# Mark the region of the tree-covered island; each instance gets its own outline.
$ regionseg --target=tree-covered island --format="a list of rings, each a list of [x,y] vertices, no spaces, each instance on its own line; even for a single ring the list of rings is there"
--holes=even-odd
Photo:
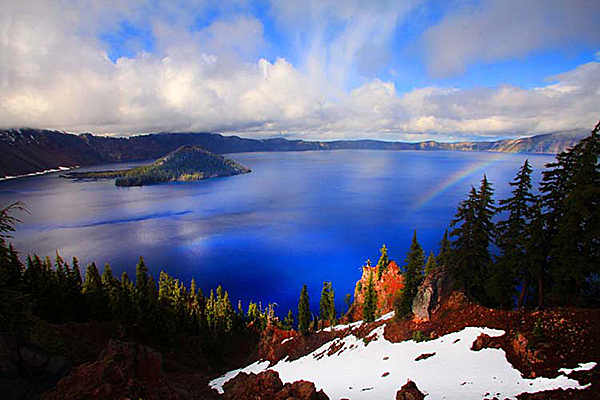
[[[211,178],[229,176],[251,172],[250,169],[228,158],[212,153],[201,146],[186,145],[179,148],[149,165],[126,170],[117,170],[86,172],[74,172],[61,175],[61,177],[72,179],[115,179],[115,185],[124,187],[145,185],[165,182],[182,181],[194,181]]]

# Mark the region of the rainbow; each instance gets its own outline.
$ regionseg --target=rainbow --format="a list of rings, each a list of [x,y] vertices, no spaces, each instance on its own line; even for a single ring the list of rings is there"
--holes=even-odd
[[[494,154],[489,156],[491,159],[484,160],[468,166],[454,173],[446,180],[442,182],[422,196],[411,208],[411,211],[417,211],[436,197],[447,190],[451,187],[467,178],[473,174],[485,169],[505,158],[502,154]]]

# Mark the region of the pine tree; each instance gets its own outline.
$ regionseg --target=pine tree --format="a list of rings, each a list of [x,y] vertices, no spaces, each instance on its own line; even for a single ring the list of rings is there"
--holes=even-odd
[[[571,304],[584,293],[594,281],[592,277],[600,273],[600,199],[600,169],[598,165],[600,154],[600,121],[589,136],[570,149],[558,155],[556,163],[548,164],[548,170],[544,171],[540,190],[545,211],[544,216],[550,242],[550,252],[549,256],[552,278],[554,282],[553,289],[555,301],[559,300],[563,303]]]
[[[380,248],[381,255],[379,260],[376,266],[377,276],[377,280],[380,281],[383,274],[387,269],[389,264],[389,261],[387,248],[385,244],[384,243],[381,249]]]
[[[374,275],[371,271],[368,278],[367,283],[363,289],[364,291],[363,314],[363,320],[368,323],[374,321],[378,310],[377,307],[377,295],[375,287]]]
[[[344,297],[344,302],[346,305],[346,312],[348,312],[352,303],[352,295],[349,293],[347,293]]]
[[[499,211],[508,213],[507,219],[498,222],[497,227],[498,236],[496,242],[500,250],[500,254],[490,276],[488,292],[496,305],[502,308],[512,308],[512,302],[515,284],[518,279],[522,286],[521,296],[519,296],[518,307],[522,305],[528,288],[531,283],[531,279],[528,273],[527,262],[525,247],[527,241],[528,225],[531,218],[531,210],[534,200],[532,192],[531,176],[532,170],[527,159],[513,181],[508,184],[513,188],[511,197],[499,201]]]
[[[287,330],[292,330],[294,321],[292,310],[289,310],[284,320],[283,325],[284,329]]]
[[[452,244],[453,248],[450,263],[450,271],[462,291],[466,294],[480,301],[485,302],[487,298],[485,288],[492,262],[489,247],[495,235],[494,225],[492,221],[495,212],[492,187],[484,174],[479,191],[472,187],[468,198],[460,203],[455,217],[451,223],[452,230],[449,236],[457,237]]]
[[[151,275],[149,275],[148,269],[142,257],[141,256],[136,266],[136,280],[134,296],[134,303],[137,315],[137,319],[142,329],[147,332],[156,331],[159,327],[157,315],[157,291],[155,282]]]
[[[92,262],[86,269],[85,280],[83,284],[82,293],[84,294],[90,314],[93,319],[103,321],[109,318],[110,315],[109,310],[109,300],[103,286],[101,277],[95,263]]]
[[[407,253],[403,275],[404,279],[404,287],[402,291],[398,309],[396,311],[397,318],[406,318],[412,316],[412,302],[418,291],[419,286],[423,279],[423,269],[425,261],[424,251],[417,240],[416,230],[413,235],[412,241],[409,252]]]
[[[535,202],[531,209],[531,220],[527,227],[525,249],[526,268],[537,287],[536,294],[538,307],[544,306],[544,281],[547,281],[548,271],[548,262],[549,246],[548,231],[545,225],[545,219],[542,212],[542,201],[536,196]]]
[[[440,250],[438,255],[436,259],[436,265],[441,266],[448,267],[450,261],[452,249],[451,244],[448,238],[448,233],[447,229],[444,233],[442,240],[439,244],[440,244]]]
[[[299,300],[298,309],[298,329],[302,334],[306,334],[309,330],[311,319],[310,307],[309,302],[309,297],[307,291],[307,287],[305,283],[302,288]]]
[[[426,263],[425,270],[425,274],[426,276],[430,274],[436,267],[436,259],[434,255],[433,251],[431,251]]]
[[[115,315],[118,299],[119,299],[121,286],[119,281],[113,276],[111,268],[109,264],[106,264],[103,273],[101,277],[103,289],[107,296],[110,314]]]
[[[324,282],[320,300],[320,317],[323,322],[327,321],[333,323],[335,316],[334,294],[331,282]]]
[[[135,321],[136,315],[136,310],[134,305],[135,291],[135,285],[130,279],[127,273],[124,271],[121,276],[120,285],[120,289],[118,292],[118,296],[115,309],[115,318],[123,323],[131,324]]]

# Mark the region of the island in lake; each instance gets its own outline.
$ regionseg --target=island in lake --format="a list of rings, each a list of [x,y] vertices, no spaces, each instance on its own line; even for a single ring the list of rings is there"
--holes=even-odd
[[[126,170],[119,170],[84,172],[75,172],[59,175],[64,178],[75,179],[115,179],[116,186],[140,186],[157,183],[179,181],[195,181],[209,178],[231,176],[251,172],[251,170],[229,158],[212,153],[202,146],[186,145],[179,148],[149,165]]]

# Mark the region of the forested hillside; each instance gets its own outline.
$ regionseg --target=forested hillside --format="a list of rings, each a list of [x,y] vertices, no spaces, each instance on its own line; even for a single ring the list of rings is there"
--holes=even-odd
[[[329,142],[277,139],[256,140],[210,133],[167,133],[140,135],[127,138],[106,137],[87,134],[77,135],[56,131],[23,128],[19,129],[0,130],[0,176],[14,176],[64,167],[85,166],[107,163],[133,161],[154,160],[167,154],[184,145],[199,145],[214,153],[221,154],[241,152],[274,151],[295,151],[349,149],[400,150],[448,150],[547,153],[558,153],[565,150],[587,135],[586,131],[559,132],[523,139],[480,142],[441,143],[430,141],[415,143],[376,141],[378,140],[334,141]]]
[[[250,172],[250,169],[241,165],[229,158],[214,154],[200,146],[183,146],[161,158],[150,165],[138,167],[129,170],[64,173],[61,177],[73,179],[111,179],[116,178],[115,182],[116,186],[141,186],[155,183],[181,181],[192,181],[218,177],[230,176]]]

